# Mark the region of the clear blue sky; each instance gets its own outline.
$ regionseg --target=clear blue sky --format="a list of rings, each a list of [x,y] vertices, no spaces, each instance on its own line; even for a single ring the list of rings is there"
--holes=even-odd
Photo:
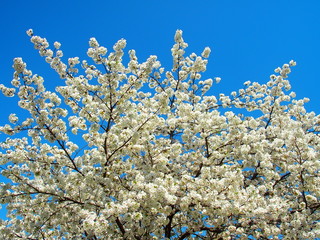
[[[145,60],[150,54],[157,55],[165,66],[170,66],[171,60],[171,54],[170,50],[173,43],[173,37],[176,29],[183,29],[185,41],[189,43],[188,53],[195,52],[200,54],[205,46],[211,47],[212,51],[206,77],[222,77],[221,83],[216,85],[217,91],[228,93],[241,87],[243,82],[248,80],[262,82],[266,82],[275,68],[294,59],[298,63],[289,77],[294,90],[299,98],[308,97],[312,100],[306,107],[320,115],[320,79],[318,72],[320,65],[320,0],[217,0],[131,0],[114,1],[104,0],[65,0],[46,1],[32,0],[28,1],[18,0],[13,1],[2,0],[0,6],[0,83],[9,84],[12,78],[12,58],[17,57],[22,57],[33,72],[43,76],[48,84],[58,85],[60,80],[33,48],[25,32],[28,28],[33,28],[36,35],[40,35],[47,38],[51,42],[60,41],[66,57],[85,56],[89,38],[96,37],[100,44],[110,49],[115,42],[121,38],[127,39],[127,50],[135,49],[140,60]],[[1,105],[0,124],[4,124],[8,114],[16,110],[16,103],[14,99],[8,99],[0,96]]]
[[[54,1],[25,1],[19,0],[13,1],[3,0],[0,9],[1,38],[0,43],[0,82],[5,83],[10,82],[12,77],[12,59],[19,56],[23,58],[34,72],[44,76],[48,83],[59,83],[58,79],[40,57],[33,47],[25,33],[26,29],[33,28],[35,33],[45,37],[51,42],[60,41],[67,57],[80,56],[85,56],[88,39],[93,36],[97,38],[99,42],[109,48],[120,38],[126,38],[128,43],[127,49],[135,49],[140,60],[144,60],[151,54],[157,55],[166,67],[171,64],[170,49],[173,43],[173,36],[176,29],[182,29],[184,33],[184,38],[189,44],[188,51],[200,53],[205,46],[211,47],[212,52],[206,76],[211,77],[220,76],[223,80],[216,88],[226,93],[241,87],[243,82],[247,80],[262,82],[266,81],[275,68],[293,59],[298,63],[289,78],[292,82],[293,90],[297,92],[298,97],[308,97],[312,100],[308,105],[308,109],[320,113],[319,93],[320,81],[317,71],[320,64],[320,0],[314,0],[206,0],[164,0],[160,1],[150,0],[121,1],[97,0],[85,1],[81,0],[65,1],[60,0]],[[12,109],[13,100],[6,100],[1,97],[1,107]]]

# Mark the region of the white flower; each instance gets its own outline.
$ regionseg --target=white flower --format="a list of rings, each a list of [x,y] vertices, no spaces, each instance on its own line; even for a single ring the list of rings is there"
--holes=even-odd
[[[203,56],[201,57],[208,58],[211,52],[211,49],[208,47],[206,47],[202,53],[201,55]]]
[[[22,58],[15,58],[14,61],[13,67],[14,69],[18,74],[23,72],[24,71],[26,67],[26,63],[23,62]]]
[[[17,116],[15,115],[17,114],[10,114],[9,116],[9,120],[11,123],[15,123],[19,120]]]
[[[99,45],[98,41],[94,38],[90,38],[89,43],[90,47],[94,47],[92,48],[97,47],[99,46]]]
[[[175,42],[179,43],[180,42],[182,41],[182,30],[177,30],[174,37]]]
[[[55,43],[54,41],[54,46],[56,49],[60,49],[61,45],[61,43],[56,41]]]
[[[106,235],[111,239],[175,238],[180,239],[205,234],[204,238],[210,238],[210,230],[216,240],[232,238],[247,239],[249,233],[256,239],[277,238],[279,234],[285,234],[288,239],[314,239],[318,234],[316,224],[319,218],[317,207],[319,200],[319,131],[320,116],[313,112],[308,112],[304,106],[308,99],[295,99],[295,93],[287,91],[291,88],[289,81],[285,79],[294,63],[285,64],[272,75],[267,83],[245,82],[245,89],[235,90],[229,95],[217,91],[210,96],[204,96],[214,82],[219,82],[220,78],[201,79],[207,66],[210,49],[205,47],[201,57],[194,53],[185,57],[187,44],[183,40],[181,30],[177,30],[172,51],[173,66],[171,70],[164,70],[156,56],[152,55],[144,62],[139,62],[134,49],[129,52],[128,64],[124,64],[126,40],[120,39],[106,57],[107,49],[99,45],[95,37],[89,40],[90,47],[87,52],[92,61],[80,61],[79,57],[68,58],[66,63],[59,43],[55,42],[53,51],[46,39],[29,33],[34,46],[49,64],[65,82],[60,87],[46,89],[44,78],[32,73],[21,58],[14,59],[12,89],[0,83],[0,89],[7,97],[17,95],[19,107],[25,109],[24,119],[19,119],[15,113],[9,115],[9,124],[0,125],[1,134],[6,135],[0,142],[0,157],[1,173],[7,180],[0,184],[1,204],[7,204],[8,220],[0,222],[0,239],[9,239],[17,237],[24,239],[104,239]],[[73,136],[79,132],[81,136]]]
[[[27,30],[26,32],[29,37],[33,36],[33,30],[31,29]]]
[[[290,66],[296,66],[296,62],[293,60],[292,59],[289,63]]]

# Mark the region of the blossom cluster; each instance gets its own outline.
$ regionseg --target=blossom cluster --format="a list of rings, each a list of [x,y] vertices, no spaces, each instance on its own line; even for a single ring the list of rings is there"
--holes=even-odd
[[[88,61],[73,57],[64,62],[60,42],[54,42],[52,50],[47,39],[34,35],[33,30],[28,30],[31,41],[40,54],[66,83],[52,91],[45,90],[43,77],[32,73],[21,58],[14,58],[12,88],[0,84],[0,89],[7,97],[18,96],[18,105],[26,111],[25,115],[10,114],[8,124],[0,127],[0,131],[9,136],[0,145],[1,174],[9,180],[0,184],[0,202],[7,205],[7,219],[0,221],[0,238],[5,239],[229,239],[313,239],[320,236],[320,138],[320,116],[306,110],[304,106],[308,99],[297,99],[287,78],[296,62],[292,61],[275,70],[266,83],[245,82],[244,87],[229,94],[209,95],[211,87],[220,81],[220,77],[203,79],[211,50],[207,46],[201,54],[186,54],[187,43],[182,39],[182,30],[177,30],[172,48],[173,66],[171,70],[164,70],[156,56],[150,56],[145,62],[139,63],[135,51],[130,49],[127,64],[123,60],[126,42],[123,38],[115,44],[110,52],[94,38],[89,39]]]

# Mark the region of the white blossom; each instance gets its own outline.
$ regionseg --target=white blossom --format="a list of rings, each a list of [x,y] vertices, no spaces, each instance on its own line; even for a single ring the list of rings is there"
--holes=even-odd
[[[218,83],[222,80],[221,79],[220,77],[216,77],[215,79],[216,83]]]
[[[201,55],[203,56],[201,57],[208,58],[211,52],[211,49],[208,47],[206,47],[202,53]]]
[[[60,49],[61,45],[61,43],[56,41],[55,43],[54,41],[54,46],[56,49]]]
[[[34,30],[30,29],[26,31],[27,34],[30,38],[33,34],[33,31]]]
[[[54,42],[52,50],[48,41],[28,30],[31,42],[45,60],[65,82],[52,91],[46,90],[44,79],[30,71],[22,58],[15,58],[13,64],[14,73],[11,88],[0,84],[0,89],[5,96],[18,98],[18,105],[26,112],[18,118],[16,113],[9,114],[9,122],[0,127],[0,132],[7,137],[0,144],[1,175],[8,180],[0,184],[0,199],[7,209],[7,220],[0,220],[0,239],[196,239],[203,234],[206,239],[285,239],[315,239],[319,236],[320,203],[319,146],[320,116],[305,109],[308,98],[297,99],[287,78],[295,64],[294,60],[277,68],[266,83],[246,81],[243,88],[230,93],[210,94],[211,85],[220,81],[219,77],[204,79],[203,74],[206,70],[210,50],[207,46],[200,56],[195,53],[186,55],[188,45],[183,39],[181,30],[176,31],[171,51],[173,64],[172,69],[165,70],[156,56],[152,55],[144,62],[138,62],[135,50],[130,50],[128,59],[124,54],[127,41],[120,39],[109,51],[94,38],[89,39],[88,60],[82,60],[78,57],[69,57],[65,63],[59,42]],[[124,65],[123,58],[129,61]]]

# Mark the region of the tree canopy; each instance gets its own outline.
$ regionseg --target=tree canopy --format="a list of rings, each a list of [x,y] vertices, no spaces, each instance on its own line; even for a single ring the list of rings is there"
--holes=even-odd
[[[22,58],[14,58],[14,75],[11,87],[0,85],[3,95],[19,97],[18,106],[26,111],[25,115],[10,114],[8,123],[0,128],[1,132],[9,136],[0,145],[1,174],[9,180],[0,184],[0,204],[7,204],[7,219],[1,220],[0,235],[2,239],[244,239],[252,238],[261,239],[312,239],[320,235],[320,152],[319,126],[320,117],[313,112],[307,112],[304,106],[308,99],[297,99],[287,79],[294,61],[279,67],[266,83],[245,82],[242,89],[227,94],[210,95],[211,86],[219,82],[221,78],[203,79],[211,49],[206,47],[201,55],[184,53],[188,45],[183,39],[181,30],[177,30],[171,51],[173,62],[172,69],[164,70],[156,56],[150,56],[145,62],[139,63],[134,50],[129,50],[127,63],[123,60],[126,42],[123,38],[117,42],[110,53],[93,38],[89,39],[88,60],[81,60],[77,57],[64,59],[60,42],[54,42],[52,49],[45,38],[34,35],[32,30],[28,30],[31,41],[40,54],[65,82],[53,91],[46,90],[44,78],[31,72]]]

